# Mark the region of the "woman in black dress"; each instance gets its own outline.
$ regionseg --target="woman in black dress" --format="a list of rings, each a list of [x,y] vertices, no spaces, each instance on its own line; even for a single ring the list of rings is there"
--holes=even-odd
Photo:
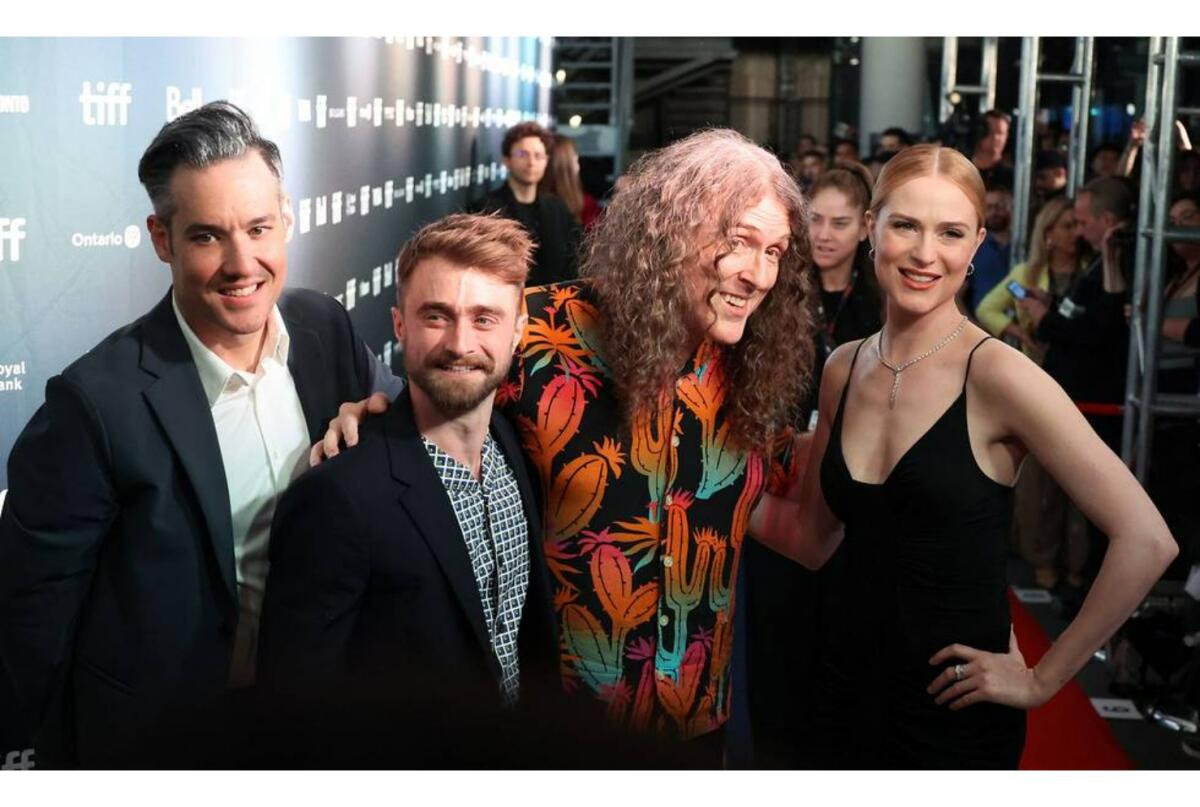
[[[1064,685],[1129,615],[1178,551],[1161,517],[1124,465],[1099,439],[1061,389],[1027,357],[969,324],[954,302],[984,235],[984,187],[976,168],[958,152],[932,145],[909,147],[887,163],[876,184],[868,220],[876,276],[887,301],[886,323],[878,334],[838,347],[826,364],[806,477],[794,500],[773,499],[756,513],[755,534],[788,535],[794,559],[818,569],[843,542],[846,565],[840,584],[822,605],[811,731],[823,738],[806,762],[815,767],[894,768],[1012,768],[1018,764],[1024,740],[1025,710],[1043,704]],[[1005,549],[1012,512],[1012,486],[1025,453],[1032,453],[1111,540],[1103,566],[1077,618],[1033,670],[1027,667],[1013,636],[1006,598]]]

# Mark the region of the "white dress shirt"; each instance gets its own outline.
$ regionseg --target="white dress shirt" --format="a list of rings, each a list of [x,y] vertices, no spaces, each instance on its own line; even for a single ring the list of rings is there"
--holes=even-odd
[[[197,367],[216,429],[227,482],[231,511],[240,615],[229,677],[230,688],[253,684],[259,622],[268,566],[268,541],[275,505],[292,480],[306,469],[309,439],[304,413],[288,365],[290,338],[277,306],[273,310],[274,335],[265,347],[257,369],[252,373],[234,369],[202,343],[186,323],[172,295],[174,312]]]

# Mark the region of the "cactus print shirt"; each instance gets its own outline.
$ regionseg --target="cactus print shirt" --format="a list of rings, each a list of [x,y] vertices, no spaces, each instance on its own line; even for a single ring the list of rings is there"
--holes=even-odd
[[[516,423],[540,485],[546,558],[555,591],[554,604],[560,627],[563,683],[568,692],[591,695],[604,702],[609,719],[638,731],[689,739],[718,728],[728,719],[735,579],[750,513],[770,480],[774,489],[785,482],[783,466],[759,454],[743,452],[728,445],[723,406],[728,382],[719,347],[703,343],[680,375],[671,401],[636,418],[631,432],[623,426],[612,380],[599,349],[598,310],[586,282],[576,281],[527,289],[528,324],[509,379],[500,389],[496,401]]]

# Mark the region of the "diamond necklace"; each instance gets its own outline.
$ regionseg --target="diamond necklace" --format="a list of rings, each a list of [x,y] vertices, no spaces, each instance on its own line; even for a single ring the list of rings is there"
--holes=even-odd
[[[900,376],[903,371],[914,364],[936,353],[952,341],[961,333],[968,321],[968,317],[964,316],[953,332],[932,348],[920,355],[905,362],[898,366],[894,366],[883,357],[881,347],[883,330],[880,331],[876,344],[876,353],[881,364],[893,373],[893,383],[889,398],[889,409],[894,409],[900,383]]]

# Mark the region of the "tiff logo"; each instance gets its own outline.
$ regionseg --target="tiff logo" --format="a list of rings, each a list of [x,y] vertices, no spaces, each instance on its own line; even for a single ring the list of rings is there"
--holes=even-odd
[[[8,218],[0,217],[0,262],[4,262],[7,251],[10,260],[17,263],[20,259],[20,243],[26,236],[24,229],[26,218]]]
[[[33,760],[34,754],[34,749],[30,748],[28,749],[11,751],[6,755],[3,765],[0,765],[0,770],[32,770],[36,766]]]
[[[84,124],[88,126],[124,126],[128,124],[128,109],[132,102],[132,84],[125,82],[96,82],[94,93],[91,82],[84,80],[79,100],[81,105]]]

